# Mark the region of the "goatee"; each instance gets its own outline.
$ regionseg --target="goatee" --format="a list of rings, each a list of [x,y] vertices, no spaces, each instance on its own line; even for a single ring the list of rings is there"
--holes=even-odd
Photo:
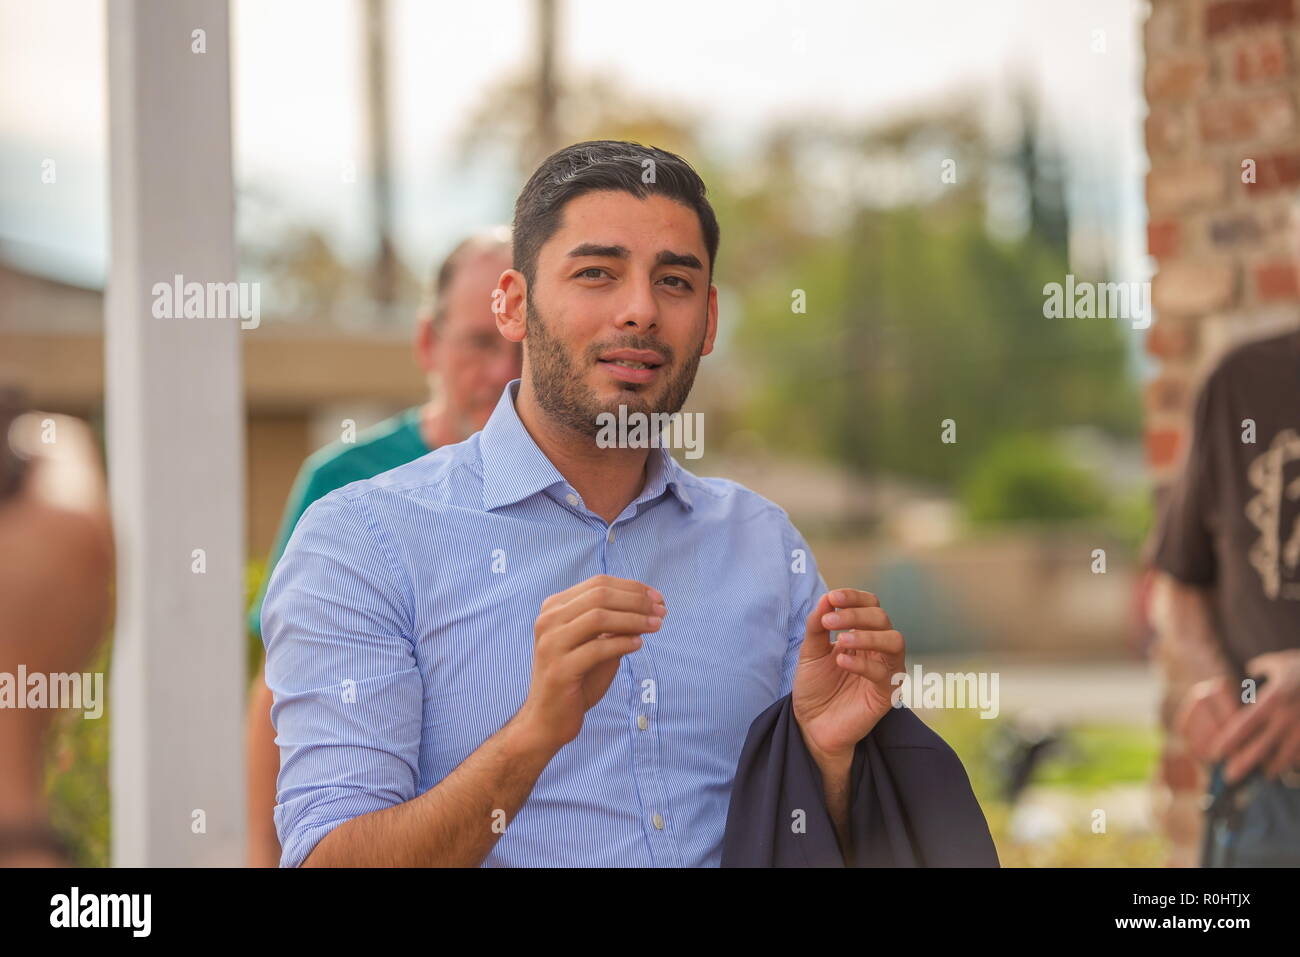
[[[530,288],[527,293],[527,361],[530,384],[539,406],[558,424],[576,433],[595,438],[599,430],[598,418],[603,412],[617,415],[620,404],[629,412],[673,414],[680,411],[693,385],[703,346],[703,335],[698,346],[676,371],[672,347],[655,337],[631,334],[590,346],[577,366],[561,341],[551,334],[549,324],[536,308]],[[622,348],[654,351],[664,356],[660,374],[669,376],[663,385],[623,383],[616,397],[604,401],[584,382],[587,371],[604,353]],[[652,389],[662,394],[655,399]]]

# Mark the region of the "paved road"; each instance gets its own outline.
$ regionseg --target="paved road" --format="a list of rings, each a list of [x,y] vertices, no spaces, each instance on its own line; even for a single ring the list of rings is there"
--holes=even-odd
[[[1001,718],[1013,713],[1022,718],[1053,722],[1095,721],[1152,725],[1158,720],[1160,681],[1152,666],[1143,662],[1035,663],[1006,662],[993,659],[963,659],[909,656],[907,664],[909,673],[920,663],[924,672],[985,672],[998,674],[997,687]]]

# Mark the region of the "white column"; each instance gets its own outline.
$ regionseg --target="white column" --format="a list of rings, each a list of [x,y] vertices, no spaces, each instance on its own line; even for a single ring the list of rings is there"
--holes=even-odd
[[[105,4],[108,45],[110,160],[111,265],[106,300],[106,402],[109,476],[118,553],[116,629],[110,695],[113,864],[117,866],[243,865],[245,820],[242,749],[245,653],[242,620],[244,539],[244,445],[239,319],[232,318],[158,318],[153,314],[155,283],[235,281],[228,6],[225,0],[113,0]]]

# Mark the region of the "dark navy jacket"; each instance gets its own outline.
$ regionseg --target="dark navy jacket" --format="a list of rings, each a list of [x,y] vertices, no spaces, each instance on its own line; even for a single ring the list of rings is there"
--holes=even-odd
[[[856,747],[850,779],[851,855],[847,867],[1000,867],[992,837],[961,761],[947,743],[908,708],[893,708]],[[825,802],[820,772],[806,748],[793,714],[791,695],[786,695],[753,720],[739,760],[723,842],[721,867],[846,867]]]

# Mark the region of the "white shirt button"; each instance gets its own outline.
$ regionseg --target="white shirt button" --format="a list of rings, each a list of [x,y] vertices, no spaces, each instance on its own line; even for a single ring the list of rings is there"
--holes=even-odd
[[[639,715],[637,718],[637,725],[640,730],[646,730],[648,726],[648,720],[645,715]]]
[[[652,820],[656,829],[662,830],[664,827],[664,821],[661,815],[656,812],[653,816]]]
[[[566,497],[566,499],[570,505],[575,506],[579,505],[579,500],[576,494],[570,493]]]
[[[615,533],[611,528],[608,533],[607,540],[609,543],[613,543],[615,539]]]

